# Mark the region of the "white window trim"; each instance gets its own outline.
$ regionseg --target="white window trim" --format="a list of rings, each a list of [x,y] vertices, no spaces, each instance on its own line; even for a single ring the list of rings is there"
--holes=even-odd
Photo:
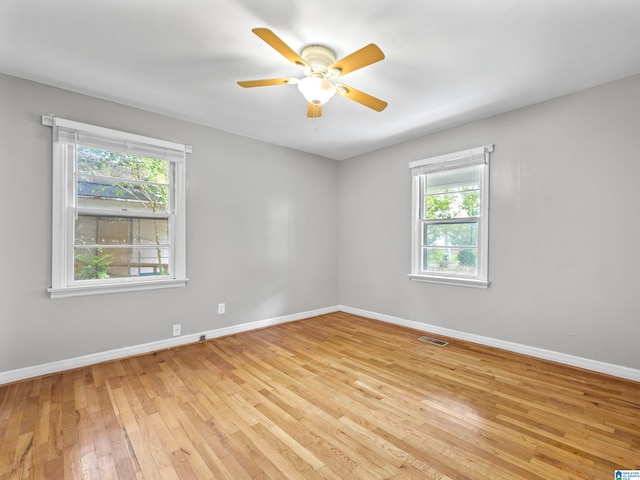
[[[471,149],[419,160],[408,163],[412,174],[412,222],[411,245],[411,273],[407,275],[411,280],[430,283],[481,288],[488,288],[490,284],[488,277],[489,204],[489,154],[494,150],[494,145],[490,144]],[[468,277],[438,273],[433,275],[421,272],[421,238],[422,232],[420,175],[427,173],[465,167],[479,164],[486,164],[481,175],[481,222],[479,222],[478,243],[478,275],[474,277]]]
[[[53,127],[52,212],[52,278],[51,287],[47,290],[52,298],[57,298],[136,291],[185,286],[188,280],[186,276],[186,226],[185,222],[186,178],[186,153],[191,153],[191,146],[96,126],[50,116],[42,116],[42,125]],[[172,276],[163,278],[122,278],[99,283],[92,281],[73,281],[73,243],[70,238],[74,217],[75,185],[69,179],[73,177],[65,148],[70,148],[68,143],[59,141],[59,128],[69,129],[83,132],[87,134],[134,144],[146,145],[152,148],[166,151],[166,158],[174,164],[174,212],[171,219],[172,225]]]

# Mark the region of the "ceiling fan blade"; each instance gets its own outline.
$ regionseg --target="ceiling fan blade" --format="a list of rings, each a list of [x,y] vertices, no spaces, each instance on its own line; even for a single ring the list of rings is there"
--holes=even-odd
[[[386,108],[388,104],[384,101],[341,83],[336,86],[336,92],[341,95],[379,112],[380,112]]]
[[[274,33],[270,30],[266,28],[255,28],[251,31],[277,51],[291,62],[296,65],[303,67],[310,67],[302,58]]]
[[[385,57],[383,52],[374,44],[370,44],[337,61],[328,67],[329,71],[336,70],[341,71],[334,76],[341,76],[384,59]]]
[[[290,78],[278,78],[274,79],[269,79],[246,81],[240,81],[236,83],[241,86],[247,88],[265,86],[278,85],[282,85],[292,83]]]
[[[308,106],[307,117],[312,118],[317,118],[321,117],[322,113],[322,105],[316,105],[310,102],[308,102]]]

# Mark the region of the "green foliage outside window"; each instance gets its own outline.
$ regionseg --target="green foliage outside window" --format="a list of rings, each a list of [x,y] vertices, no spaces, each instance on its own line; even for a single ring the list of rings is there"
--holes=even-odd
[[[109,269],[113,256],[109,254],[104,254],[102,249],[99,248],[96,255],[76,254],[75,260],[82,263],[80,270],[76,276],[80,279],[105,279],[109,278]]]
[[[478,216],[480,212],[480,208],[479,193],[477,190],[472,190],[474,191],[463,192],[462,196],[462,200],[460,208],[466,212],[469,217],[473,217]]]
[[[471,249],[463,249],[458,252],[457,259],[459,264],[465,266],[476,267],[477,255],[475,251]]]
[[[452,204],[453,196],[448,194],[439,194],[435,195],[428,195],[426,198],[426,218],[431,219],[444,219],[452,217]]]
[[[478,187],[474,185],[459,187],[450,187],[442,189],[429,191],[426,197],[425,210],[425,219],[443,219],[463,217],[474,217],[479,215],[480,211],[480,201]]]

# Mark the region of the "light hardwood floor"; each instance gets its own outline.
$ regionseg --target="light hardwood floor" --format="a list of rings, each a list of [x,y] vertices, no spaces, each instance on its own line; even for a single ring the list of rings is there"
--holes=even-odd
[[[640,384],[455,340],[444,348],[417,341],[423,333],[343,313],[336,313],[168,350],[0,386],[0,479],[274,479],[540,479],[614,479],[615,469],[640,469]]]

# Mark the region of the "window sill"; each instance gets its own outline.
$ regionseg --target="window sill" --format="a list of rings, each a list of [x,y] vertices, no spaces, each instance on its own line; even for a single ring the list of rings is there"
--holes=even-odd
[[[479,288],[488,288],[490,284],[489,280],[468,279],[464,278],[430,275],[408,274],[409,278],[414,281],[430,283],[434,283],[448,285],[468,287]]]
[[[131,282],[124,282],[94,285],[77,285],[59,288],[50,288],[47,290],[52,299],[92,295],[140,291],[168,288],[182,287],[186,286],[188,279],[159,279]]]

